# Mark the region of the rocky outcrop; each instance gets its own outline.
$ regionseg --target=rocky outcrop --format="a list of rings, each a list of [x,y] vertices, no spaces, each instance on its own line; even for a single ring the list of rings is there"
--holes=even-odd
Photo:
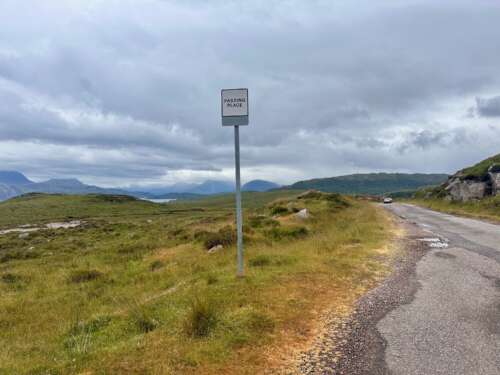
[[[491,181],[491,185],[492,195],[495,195],[500,196],[500,166],[496,165],[494,165],[489,168],[488,172],[490,181]]]
[[[456,201],[460,201],[464,202],[474,200],[479,200],[489,196],[500,195],[500,165],[495,164],[490,166],[485,174],[475,176],[464,174],[462,171],[450,177],[447,182],[440,187],[445,194],[446,199]]]
[[[481,199],[485,197],[488,187],[486,182],[475,181],[465,180],[464,181],[459,178],[453,178],[445,187],[445,191],[448,193],[451,200],[463,201],[467,201],[475,199]]]

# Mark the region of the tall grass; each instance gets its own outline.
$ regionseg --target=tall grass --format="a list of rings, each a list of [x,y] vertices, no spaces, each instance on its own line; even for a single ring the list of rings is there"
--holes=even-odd
[[[476,201],[465,202],[449,201],[442,199],[416,199],[408,200],[408,202],[413,203],[435,210],[448,213],[478,218],[487,219],[500,222],[500,196],[491,197]]]
[[[235,244],[226,243],[226,250],[208,254],[202,233],[229,233],[234,221],[232,196],[215,197],[205,201],[183,202],[159,209],[136,202],[89,202],[79,196],[67,212],[62,209],[63,200],[59,196],[54,202],[43,198],[46,210],[40,218],[49,221],[50,206],[55,205],[55,216],[76,213],[79,204],[95,205],[83,211],[87,214],[99,211],[96,217],[87,217],[87,227],[63,231],[39,232],[22,241],[13,235],[0,236],[0,253],[32,251],[37,254],[36,258],[17,257],[0,264],[0,347],[8,350],[0,350],[0,373],[23,374],[33,372],[56,374],[83,373],[230,373],[235,360],[246,373],[261,373],[266,364],[265,353],[272,347],[283,347],[306,339],[304,334],[317,319],[316,312],[338,306],[350,306],[357,295],[374,283],[386,272],[384,253],[379,251],[387,244],[389,222],[386,215],[373,206],[349,199],[344,203],[321,196],[295,200],[291,194],[245,195],[256,198],[245,207],[250,230],[245,233],[252,240],[245,243],[246,278],[235,277]],[[290,210],[289,214],[272,219],[270,200],[278,198]],[[311,212],[311,219],[303,221],[294,218],[292,210],[305,207]],[[26,201],[14,204],[25,216]],[[43,205],[35,202],[34,206],[41,210]]]

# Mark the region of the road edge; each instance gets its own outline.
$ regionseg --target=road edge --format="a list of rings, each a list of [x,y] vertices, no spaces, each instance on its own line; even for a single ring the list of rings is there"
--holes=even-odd
[[[397,239],[395,245],[400,249],[400,253],[392,262],[393,271],[379,285],[367,293],[358,300],[352,313],[346,319],[331,322],[327,326],[325,335],[313,348],[302,355],[297,370],[300,374],[365,374],[376,375],[389,373],[385,361],[385,349],[387,344],[377,329],[377,323],[391,311],[399,306],[411,303],[419,287],[419,283],[416,276],[416,266],[418,262],[429,250],[428,246],[417,239],[422,237],[422,232],[418,227],[391,213],[396,221],[397,225],[404,228],[405,233],[401,238]]]

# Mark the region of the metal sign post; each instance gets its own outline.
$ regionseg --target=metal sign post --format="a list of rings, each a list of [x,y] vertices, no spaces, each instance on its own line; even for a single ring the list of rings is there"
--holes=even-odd
[[[222,126],[234,126],[235,156],[235,168],[236,190],[236,211],[237,233],[237,276],[244,276],[243,247],[242,217],[241,196],[240,163],[239,126],[248,125],[248,119],[249,115],[248,108],[248,89],[226,89],[221,91],[221,104]]]

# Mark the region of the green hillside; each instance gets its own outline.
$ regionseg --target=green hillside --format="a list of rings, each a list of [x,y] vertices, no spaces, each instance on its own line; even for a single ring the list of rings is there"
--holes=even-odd
[[[497,154],[478,163],[473,166],[464,169],[458,172],[458,174],[462,175],[469,178],[480,178],[487,175],[488,169],[492,166],[500,167],[500,154]]]
[[[409,191],[418,189],[427,186],[437,185],[443,183],[449,176],[445,174],[414,174],[392,173],[373,173],[369,174],[357,174],[327,178],[323,178],[301,181],[286,187],[292,189],[314,189],[327,192],[336,192],[346,194],[365,194],[378,195],[393,192]]]

